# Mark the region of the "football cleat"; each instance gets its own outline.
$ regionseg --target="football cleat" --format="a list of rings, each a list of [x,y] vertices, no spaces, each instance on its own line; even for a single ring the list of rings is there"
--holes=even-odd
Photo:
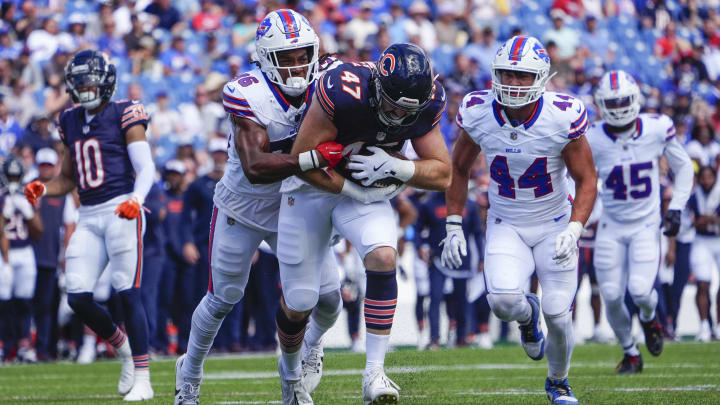
[[[531,317],[529,323],[519,325],[522,345],[527,355],[532,359],[537,361],[542,359],[544,356],[545,341],[543,332],[541,327],[540,306],[539,300],[535,294],[526,294],[527,300],[531,307],[532,311]]]
[[[363,374],[363,384],[362,388],[363,396],[363,401],[365,405],[377,405],[394,404],[398,403],[399,397],[398,390],[399,386],[387,377],[382,368],[377,368],[368,372],[367,369]]]
[[[121,368],[121,375],[118,384],[118,393],[122,395],[128,394],[132,388],[134,384],[134,363],[132,357],[121,358],[122,365]]]
[[[639,353],[637,356],[632,356],[625,354],[623,359],[620,361],[616,367],[616,374],[633,374],[642,372],[643,368],[643,362],[642,357]]]
[[[17,357],[17,361],[24,363],[37,363],[37,354],[33,348],[24,347],[19,349],[18,348]]]
[[[645,343],[648,350],[653,356],[658,356],[662,353],[664,340],[664,332],[662,327],[657,320],[657,315],[654,319],[648,322],[641,322],[641,323],[645,338]]]
[[[306,392],[311,393],[316,389],[319,384],[322,377],[324,352],[322,346],[314,347],[310,348],[306,346],[304,341],[303,343],[302,377],[301,382]]]
[[[128,394],[122,399],[127,402],[132,402],[148,400],[153,398],[154,394],[149,378],[136,378],[134,383],[131,389]]]
[[[547,377],[545,387],[546,393],[551,404],[579,404],[579,402],[573,393],[567,378],[562,380],[553,380]]]
[[[175,394],[174,405],[199,405],[199,384],[196,384],[184,381],[181,376],[181,369],[185,358],[184,354],[178,358],[176,362],[175,373]]]
[[[285,379],[285,374],[282,365],[282,360],[281,357],[278,361],[278,372],[280,377],[283,399],[283,405],[313,405],[314,403],[308,392],[305,389],[302,383],[302,380],[294,381]]]

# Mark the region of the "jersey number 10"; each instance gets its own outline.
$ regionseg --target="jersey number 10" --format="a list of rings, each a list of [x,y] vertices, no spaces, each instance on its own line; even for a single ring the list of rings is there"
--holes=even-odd
[[[96,188],[103,184],[104,180],[104,171],[102,163],[102,156],[98,139],[91,138],[84,141],[76,141],[74,144],[75,159],[78,178],[78,186],[83,189],[88,187],[92,188]]]

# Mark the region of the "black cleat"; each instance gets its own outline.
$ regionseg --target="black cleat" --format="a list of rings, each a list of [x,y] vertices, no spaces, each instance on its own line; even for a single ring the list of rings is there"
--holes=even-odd
[[[642,328],[644,332],[646,346],[649,352],[654,356],[658,356],[662,353],[664,340],[664,330],[657,320],[657,315],[654,319],[648,322],[641,322]]]
[[[616,374],[633,374],[642,372],[643,368],[643,361],[641,355],[632,356],[625,354],[621,362],[619,362],[616,368]]]

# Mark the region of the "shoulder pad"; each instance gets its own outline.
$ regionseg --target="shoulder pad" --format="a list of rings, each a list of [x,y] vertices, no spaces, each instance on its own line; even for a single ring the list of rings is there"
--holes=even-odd
[[[456,120],[457,125],[469,132],[471,129],[475,128],[491,113],[494,97],[491,90],[481,90],[469,93],[465,95],[458,109]]]
[[[223,88],[223,105],[224,109],[228,114],[250,119],[259,123],[252,106],[256,106],[257,102],[253,102],[254,96],[258,98],[257,91],[252,91],[252,86],[260,86],[260,78],[257,77],[257,71],[250,71],[242,74],[225,84]]]

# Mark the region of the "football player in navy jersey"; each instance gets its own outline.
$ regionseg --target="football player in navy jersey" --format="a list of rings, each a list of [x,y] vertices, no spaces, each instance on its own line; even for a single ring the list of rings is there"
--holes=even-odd
[[[4,233],[9,241],[9,261],[11,268],[8,279],[4,282],[0,280],[0,300],[6,300],[5,307],[8,299],[12,298],[13,311],[4,311],[5,322],[9,322],[5,327],[15,332],[11,340],[17,344],[17,357],[19,361],[32,363],[37,361],[36,354],[30,343],[30,322],[37,270],[30,238],[37,239],[42,235],[43,230],[42,223],[34,208],[26,201],[21,192],[21,185],[24,169],[20,160],[16,157],[11,155],[3,162],[2,169],[7,184],[2,196],[2,212],[4,220]]]
[[[94,332],[115,347],[123,363],[118,389],[126,401],[150,400],[153,396],[149,373],[147,319],[140,295],[142,275],[143,236],[145,229],[143,202],[153,183],[155,170],[151,153],[145,134],[148,117],[142,104],[134,101],[110,101],[116,89],[116,71],[105,55],[97,51],[85,50],[76,54],[64,69],[67,89],[77,106],[62,113],[59,118],[58,129],[65,147],[65,152],[60,175],[48,182],[34,181],[26,186],[25,193],[32,205],[43,195],[54,196],[63,195],[77,188],[81,203],[77,228],[70,240],[66,253],[66,274],[69,305]],[[126,316],[127,339],[125,334],[111,319],[108,313],[94,302],[92,295],[93,287],[106,265],[111,273],[112,286],[119,292]]]
[[[435,79],[430,60],[420,47],[399,42],[388,47],[375,63],[345,63],[326,73],[319,80],[314,99],[303,121],[291,152],[294,156],[310,151],[323,142],[333,141],[342,144],[350,160],[346,167],[354,172],[350,181],[334,170],[312,170],[285,181],[282,188],[283,196],[279,219],[278,254],[283,292],[283,323],[292,325],[301,341],[308,316],[318,300],[321,281],[320,264],[331,250],[329,242],[333,228],[350,241],[363,259],[367,276],[364,306],[367,358],[362,390],[364,404],[397,403],[399,395],[396,386],[384,373],[384,360],[388,345],[398,293],[396,277],[397,238],[394,213],[388,200],[404,188],[396,185],[403,183],[422,189],[444,190],[450,184],[450,158],[438,125],[446,104],[444,88]],[[400,159],[385,151],[399,151],[408,139],[420,159],[413,161]],[[377,194],[377,181],[394,177],[396,184]],[[300,361],[288,347],[282,347],[287,364]],[[360,155],[365,145],[371,155]],[[290,371],[297,366],[291,364],[283,368]]]

